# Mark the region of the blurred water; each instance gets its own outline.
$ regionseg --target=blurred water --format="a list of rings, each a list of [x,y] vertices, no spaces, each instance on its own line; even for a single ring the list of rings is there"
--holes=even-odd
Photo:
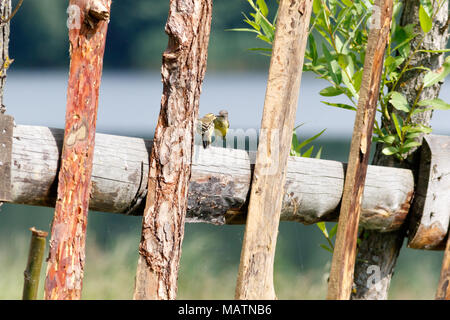
[[[98,131],[102,132],[149,136],[152,135],[159,111],[162,88],[160,74],[156,72],[104,72],[101,88],[98,118]],[[63,128],[65,115],[67,72],[63,71],[16,72],[11,71],[8,76],[5,94],[5,102],[9,113],[13,115],[19,124],[39,125]],[[219,111],[224,108],[229,110],[230,121],[233,128],[256,128],[260,125],[267,78],[265,73],[234,73],[208,73],[205,79],[200,104],[200,114]],[[302,82],[299,103],[296,120],[296,124],[305,123],[301,128],[301,132],[307,135],[315,134],[326,128],[323,139],[333,139],[337,138],[350,140],[352,132],[355,112],[339,109],[324,105],[320,101],[326,99],[317,93],[327,85],[327,81],[316,79],[309,74],[304,74]],[[435,134],[450,134],[450,112],[436,111],[432,121]],[[446,83],[441,91],[441,98],[450,102],[450,84]],[[326,101],[347,102],[338,97]]]

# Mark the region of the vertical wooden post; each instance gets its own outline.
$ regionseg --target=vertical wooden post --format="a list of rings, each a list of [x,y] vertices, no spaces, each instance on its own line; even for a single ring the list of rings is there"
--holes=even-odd
[[[450,236],[448,236],[446,247],[444,254],[440,278],[436,295],[436,299],[439,300],[450,300]]]
[[[305,50],[307,42],[309,25],[313,0],[296,1],[292,0],[281,0],[279,7],[276,32],[270,67],[262,121],[260,139],[252,184],[247,220],[235,295],[236,299],[276,299],[273,283],[273,266],[278,229],[286,170],[286,166],[291,144],[297,106]]]
[[[0,3],[0,17],[5,17],[0,20],[0,91],[0,206],[2,205],[2,201],[10,201],[10,179],[11,161],[12,137],[14,122],[13,117],[3,114],[6,112],[6,108],[3,104],[4,88],[6,81],[7,64],[9,59],[9,38],[10,30],[11,4],[11,0],[2,0]]]
[[[42,264],[45,251],[47,232],[36,230],[34,227],[29,229],[32,233],[31,238],[28,258],[26,270],[24,272],[24,277],[23,300],[36,300],[38,290]]]
[[[190,177],[194,143],[195,124],[197,119],[200,94],[206,68],[212,9],[212,0],[171,0],[168,20],[166,26],[166,32],[169,37],[168,47],[163,54],[162,74],[163,90],[160,113],[151,150],[147,200],[143,218],[142,236],[140,245],[134,299],[176,299],[177,281],[187,203],[187,194]]]
[[[449,0],[433,1],[434,10],[441,6],[434,18],[432,29],[425,35],[420,25],[420,7],[421,1],[417,0],[403,1],[401,17],[399,22],[400,26],[414,25],[414,33],[419,35],[411,44],[411,51],[424,50],[416,53],[409,62],[409,71],[404,73],[397,86],[396,90],[405,96],[411,106],[419,94],[419,100],[438,98],[442,82],[437,83],[425,89],[421,88],[425,72],[418,72],[417,67],[425,67],[438,73],[442,68],[446,52],[440,54],[425,52],[431,50],[442,50],[447,47],[449,18],[448,12]],[[399,231],[387,232],[381,232],[374,230],[364,230],[364,236],[361,240],[357,255],[354,282],[357,289],[352,294],[352,299],[362,300],[382,300],[388,298],[388,292],[400,251],[407,233],[414,233],[402,227]],[[419,171],[420,159],[418,148],[411,148],[405,161],[399,161],[395,157],[384,155],[381,150],[385,147],[383,143],[377,143],[376,151],[373,160],[373,165],[394,167],[411,169],[415,173]],[[431,126],[432,110],[423,111],[411,117],[412,123],[416,125]],[[375,285],[368,285],[368,281],[374,273],[367,273],[369,266],[377,268],[380,279]],[[404,117],[404,112],[391,107],[391,111],[399,117]],[[414,140],[422,142],[422,135]],[[390,129],[396,130],[392,123]],[[423,41],[417,40],[423,37]]]
[[[6,77],[7,65],[9,58],[9,47],[10,25],[10,21],[12,16],[11,9],[11,0],[1,0],[0,5],[0,70],[0,115],[6,112],[6,108],[3,104],[3,96],[4,88],[6,81]]]
[[[85,237],[88,209],[91,187],[91,179],[99,90],[101,79],[104,52],[111,0],[70,0],[68,9],[69,17],[67,24],[69,28],[70,53],[71,59],[68,88],[65,131],[58,185],[58,193],[51,233],[50,250],[45,287],[45,299],[81,299],[81,294],[85,255]]]
[[[334,253],[331,267],[327,298],[337,300],[350,299],[352,287],[356,253],[357,235],[362,198],[368,163],[374,122],[380,87],[384,56],[391,24],[393,0],[376,0],[374,6],[371,25],[365,59],[363,77],[352,139],[347,171],[345,180]]]

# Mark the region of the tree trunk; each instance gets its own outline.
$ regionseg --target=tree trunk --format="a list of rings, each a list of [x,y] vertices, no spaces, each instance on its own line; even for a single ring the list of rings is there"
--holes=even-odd
[[[371,29],[369,34],[364,65],[363,76],[354,127],[349,158],[349,162],[346,175],[336,238],[329,280],[327,299],[340,300],[349,300],[352,288],[356,253],[357,237],[362,200],[369,158],[374,123],[379,93],[385,51],[388,40],[392,17],[393,0],[377,0],[374,4],[380,11],[380,21],[375,22],[381,27]]]
[[[206,69],[207,55],[212,13],[212,0],[171,0],[168,20],[166,26],[166,32],[169,37],[168,47],[163,55],[162,75],[163,89],[160,113],[155,133],[150,160],[147,201],[144,213],[141,242],[139,249],[140,254],[138,264],[134,299],[175,299],[177,290],[177,281],[187,202],[188,187],[191,174],[191,166],[194,147],[194,135],[202,83]]]
[[[58,179],[58,192],[52,228],[46,280],[45,285],[45,299],[60,299],[69,300],[81,298],[81,294],[85,255],[85,241],[88,209],[91,189],[91,177],[93,161],[98,100],[109,15],[111,0],[71,0],[68,11],[69,15],[68,22],[71,60],[68,86],[65,133],[61,161],[61,166]]]
[[[358,253],[355,275],[356,292],[352,294],[352,299],[387,299],[390,283],[396,263],[407,230],[407,226],[399,231],[387,233],[380,233],[376,231],[365,231]],[[420,49],[445,49],[448,41],[448,0],[446,0],[433,22],[433,28],[425,37]],[[407,168],[417,172],[419,163],[419,159],[417,149],[412,149],[406,161],[401,162],[392,156],[386,156],[381,153],[382,145],[378,143],[373,164],[378,165]],[[411,105],[418,93],[419,87],[423,80],[424,73],[414,70],[406,73],[402,79],[396,91],[400,92],[406,96]],[[416,24],[415,31],[422,35],[419,22],[419,0],[405,0],[401,20],[401,25]],[[436,71],[442,66],[444,59],[444,54],[418,53],[411,61],[411,66],[424,66]],[[442,84],[438,84],[424,89],[420,96],[420,100],[437,98]],[[428,111],[416,115],[411,119],[418,124],[429,125],[431,120],[432,112]],[[418,40],[422,37],[419,35],[411,44],[412,51],[419,45]],[[423,136],[418,139],[422,141]]]

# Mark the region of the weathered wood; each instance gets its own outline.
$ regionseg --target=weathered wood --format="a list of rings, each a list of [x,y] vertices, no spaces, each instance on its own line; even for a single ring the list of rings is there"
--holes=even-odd
[[[177,281],[187,204],[187,196],[191,170],[192,157],[194,149],[194,135],[202,83],[205,75],[212,13],[212,0],[170,0],[170,6],[166,29],[169,39],[168,47],[163,54],[162,72],[163,91],[159,116],[150,157],[147,200],[144,214],[134,295],[134,299],[175,299],[177,290]]]
[[[40,279],[40,275],[45,252],[47,232],[39,230],[37,230],[33,227],[34,228],[30,228],[31,234],[29,253],[28,257],[27,266],[24,272],[24,283],[22,299],[25,300],[36,300],[39,286]]]
[[[408,246],[412,248],[427,249],[441,249],[445,248],[445,240],[448,230],[450,218],[450,137],[432,135],[424,137],[421,155],[421,160],[417,184],[414,199],[414,206],[411,215],[411,223]]]
[[[296,112],[305,50],[312,7],[312,0],[295,1],[291,0],[281,0],[278,9],[277,25],[273,47],[264,106],[259,143],[251,190],[248,213],[235,295],[236,299],[276,299],[273,281],[273,268],[277,236],[284,190],[287,160],[289,155]]]
[[[446,53],[435,53],[425,52],[429,50],[442,50],[447,47],[448,37],[448,8],[449,0],[443,0],[441,8],[433,19],[433,27],[428,33],[424,34],[420,26],[419,11],[421,1],[417,0],[403,1],[403,7],[400,22],[401,26],[413,25],[415,34],[420,35],[411,41],[411,53],[420,48],[424,52],[418,52],[409,60],[408,69],[402,77],[395,89],[407,98],[409,105],[413,104],[418,94],[420,94],[419,100],[438,98],[442,82],[438,83],[419,92],[426,72],[417,72],[419,67],[425,67],[436,72],[442,67]],[[388,291],[400,251],[405,237],[408,231],[406,227],[394,232],[382,233],[372,230],[365,230],[361,239],[361,244],[359,248],[355,270],[355,279],[356,289],[351,299],[372,300],[383,300],[388,298]],[[408,154],[406,161],[399,161],[396,157],[383,155],[382,149],[386,146],[378,142],[373,163],[375,165],[406,168],[412,170],[416,176],[419,165],[419,153],[416,148],[412,148]],[[430,126],[432,111],[419,112],[412,116],[412,124]],[[367,272],[369,268],[377,267],[380,272],[380,280],[376,283],[368,282],[373,273]],[[405,113],[388,105],[389,112],[397,113],[398,118],[405,119]],[[433,1],[434,11],[441,1]],[[390,123],[390,132],[395,132],[394,124]],[[422,136],[415,139],[421,143]],[[386,122],[382,120],[384,128]]]
[[[375,21],[369,33],[365,59],[363,75],[350,152],[348,168],[345,179],[344,190],[339,219],[335,245],[330,274],[327,299],[339,300],[350,299],[353,281],[356,252],[357,236],[361,206],[370,152],[371,141],[376,110],[380,87],[380,83],[383,65],[383,60],[389,34],[392,17],[393,0],[376,0],[374,6],[379,12],[379,21]],[[373,15],[378,18],[377,14]]]
[[[193,160],[188,202],[187,222],[200,222],[221,225],[227,223],[245,223],[245,205],[249,193],[252,165],[255,161],[255,153],[246,151],[211,147],[207,150],[196,146]],[[147,191],[148,162],[152,141],[138,138],[116,136],[97,133],[95,140],[94,160],[92,178],[92,195],[89,205],[91,210],[134,215],[142,215],[143,204]],[[56,183],[58,166],[64,133],[62,129],[51,129],[44,127],[18,125],[14,130],[14,140],[12,154],[12,203],[54,207],[56,199]],[[338,210],[342,195],[345,164],[335,161],[303,158],[299,157],[289,157],[287,169],[281,220],[298,222],[309,224],[321,221],[335,221],[338,217]],[[369,166],[363,198],[362,207],[361,225],[367,228],[384,232],[396,230],[402,225],[409,208],[409,202],[414,190],[414,180],[411,170],[374,166]]]
[[[450,237],[448,237],[447,242],[446,248],[444,254],[441,272],[436,295],[436,299],[439,300],[450,300]]]
[[[85,254],[85,242],[88,210],[91,188],[91,177],[93,161],[96,123],[99,91],[100,86],[111,0],[70,0],[68,9],[69,17],[68,21],[71,64],[69,75],[64,143],[61,155],[61,168],[59,172],[57,198],[51,233],[50,248],[45,286],[45,299],[61,299],[65,300],[80,299],[83,279]]]
[[[0,113],[0,201],[12,201],[11,190],[11,176],[12,154],[13,135],[14,121],[13,117],[11,116]]]

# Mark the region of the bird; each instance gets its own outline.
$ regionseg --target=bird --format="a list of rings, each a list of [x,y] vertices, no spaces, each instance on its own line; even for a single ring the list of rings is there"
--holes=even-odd
[[[226,110],[221,110],[217,116],[212,113],[208,113],[202,118],[198,119],[197,129],[198,133],[202,136],[203,147],[206,149],[211,145],[213,132],[217,137],[221,136],[224,140],[228,131],[229,126],[228,113]]]
[[[208,148],[211,143],[212,135],[214,132],[214,121],[216,117],[213,113],[209,113],[200,119],[198,119],[197,130],[200,135],[201,133],[203,145],[204,149]]]
[[[228,114],[227,110],[221,110],[214,120],[214,127],[216,135],[221,136],[224,141],[226,139],[226,135],[228,131],[229,126],[230,126],[228,118]]]

